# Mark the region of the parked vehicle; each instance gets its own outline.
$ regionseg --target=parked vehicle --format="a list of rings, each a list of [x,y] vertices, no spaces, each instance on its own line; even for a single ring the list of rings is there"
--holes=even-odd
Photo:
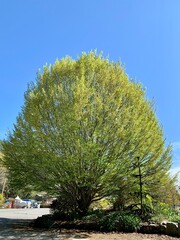
[[[23,200],[18,197],[20,196],[17,196],[14,201],[13,207],[16,208],[30,208],[30,206],[31,204],[26,201],[23,201]]]
[[[18,197],[20,196],[17,196],[14,201],[14,206],[12,207],[17,208],[39,208],[40,206],[40,205],[36,200],[30,199],[23,199],[23,200]]]
[[[23,201],[27,203],[29,209],[30,208],[39,208],[40,207],[40,203],[39,205],[38,201],[31,199],[23,199]]]

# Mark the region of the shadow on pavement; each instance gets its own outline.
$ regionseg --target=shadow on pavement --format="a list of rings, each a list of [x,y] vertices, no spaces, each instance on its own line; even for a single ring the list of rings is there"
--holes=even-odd
[[[5,227],[6,228],[10,228],[17,225],[20,226],[25,226],[23,227],[28,226],[29,226],[29,225],[32,220],[30,219],[16,219],[4,218],[0,218],[0,230]]]
[[[45,229],[34,229],[31,227],[29,227],[29,223],[33,220],[17,219],[0,218],[0,240],[4,239],[27,240],[67,240],[65,239],[74,240],[87,240],[88,238],[88,234],[83,233],[79,232],[79,233],[74,231],[64,232],[59,232],[56,230],[49,231]]]

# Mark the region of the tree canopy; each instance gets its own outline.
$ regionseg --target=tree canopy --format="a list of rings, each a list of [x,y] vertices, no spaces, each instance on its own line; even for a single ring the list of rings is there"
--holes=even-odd
[[[91,202],[114,193],[126,182],[125,186],[131,183],[130,192],[136,192],[139,182],[133,176],[137,175],[140,168],[143,180],[146,184],[145,189],[152,194],[155,187],[159,187],[164,177],[168,177],[168,173],[171,163],[170,149],[164,147],[163,131],[154,112],[153,104],[146,99],[145,92],[140,84],[129,79],[121,64],[112,62],[93,52],[87,53],[83,53],[76,61],[68,57],[56,61],[53,65],[44,66],[43,71],[37,74],[37,82],[29,84],[25,97],[24,104],[21,112],[17,118],[13,131],[3,145],[4,163],[9,171],[9,177],[13,185],[20,187],[29,184],[36,188],[70,199],[73,207],[83,212],[87,210]]]

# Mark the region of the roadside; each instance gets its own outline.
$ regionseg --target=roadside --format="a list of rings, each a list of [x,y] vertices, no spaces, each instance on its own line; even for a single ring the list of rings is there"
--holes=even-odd
[[[71,240],[76,239],[76,240],[80,239],[87,240],[88,238],[87,234],[74,232],[75,231],[69,232],[60,232],[56,230],[50,231],[48,231],[44,229],[34,229],[30,227],[29,228],[29,223],[34,219],[45,214],[49,214],[49,209],[47,208],[42,208],[38,209],[0,209],[0,239],[3,240],[13,239],[18,240],[22,239],[25,240],[62,240],[66,239]]]
[[[177,240],[180,238],[169,237],[171,236],[146,234],[130,233],[127,234],[123,233],[91,233],[73,230],[64,230],[60,231],[56,230],[48,231],[44,229],[37,230],[29,227],[29,223],[34,219],[45,214],[49,214],[49,209],[0,209],[0,240],[8,240],[12,239],[17,240],[63,240],[119,240]]]

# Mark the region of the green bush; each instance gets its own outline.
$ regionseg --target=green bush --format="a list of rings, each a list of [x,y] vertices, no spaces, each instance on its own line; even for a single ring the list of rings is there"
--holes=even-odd
[[[101,218],[103,219],[100,220],[101,230],[106,231],[116,231],[129,232],[133,232],[138,230],[140,226],[140,221],[141,221],[139,217],[129,213],[118,211],[120,212],[112,212]]]
[[[134,215],[138,215],[142,220],[143,221],[147,221],[151,219],[153,214],[153,210],[154,211],[152,207],[148,206],[147,204],[143,204],[142,206],[142,210],[140,204],[132,204],[128,206],[125,209],[125,211],[130,213]]]
[[[4,199],[3,194],[0,194],[0,207],[2,207],[4,203]]]
[[[99,209],[97,210],[92,210],[88,211],[87,215],[82,218],[82,220],[98,221],[103,217],[104,217],[106,213],[106,211],[104,210]]]
[[[152,220],[158,222],[163,222],[161,221],[166,220],[176,222],[180,221],[180,216],[178,216],[178,211],[169,206],[168,204],[159,202],[159,204],[158,202],[154,208],[154,214],[152,218]]]
[[[180,215],[176,215],[178,214],[176,213],[171,217],[171,221],[174,222],[180,222]]]
[[[32,226],[36,228],[43,228],[48,229],[46,228],[51,228],[55,221],[51,215],[47,214],[48,215],[44,215],[40,217],[39,217],[33,221]]]
[[[77,209],[76,211],[76,206],[68,198],[64,197],[60,197],[58,198],[52,202],[51,207],[50,205],[51,211],[52,216],[53,214],[54,219],[58,220],[67,221],[74,221],[72,220],[79,218]]]
[[[113,206],[112,205],[110,201],[110,200],[107,199],[107,198],[103,198],[99,200],[91,203],[90,208],[91,209],[111,209],[109,208]]]

